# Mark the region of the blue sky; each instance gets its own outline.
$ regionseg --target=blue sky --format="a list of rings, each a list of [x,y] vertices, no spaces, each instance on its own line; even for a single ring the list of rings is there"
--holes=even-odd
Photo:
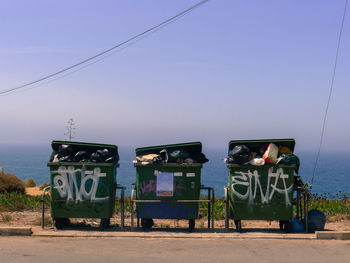
[[[76,123],[76,140],[102,142],[132,147],[191,141],[201,141],[207,147],[226,148],[230,139],[285,138],[292,137],[296,139],[298,149],[316,149],[318,145],[328,96],[341,20],[345,1],[341,0],[307,1],[244,1],[212,0],[174,23],[99,62],[70,75],[34,89],[8,96],[0,97],[0,116],[1,130],[0,143],[32,143],[47,144],[54,139],[64,139],[66,121],[73,117]],[[190,0],[106,1],[62,1],[2,1],[0,12],[0,89],[5,90],[39,78],[82,60],[129,38],[168,18],[198,2]],[[345,22],[333,95],[329,110],[323,150],[348,150],[350,146],[349,102],[350,34],[350,16],[349,9]]]

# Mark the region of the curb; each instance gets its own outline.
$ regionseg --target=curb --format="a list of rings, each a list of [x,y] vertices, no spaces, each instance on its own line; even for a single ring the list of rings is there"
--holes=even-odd
[[[0,236],[29,236],[33,233],[31,228],[21,227],[0,227]]]
[[[165,233],[157,232],[153,233],[117,232],[106,233],[96,232],[84,232],[86,233],[69,231],[70,232],[62,231],[57,232],[53,231],[35,231],[32,237],[60,237],[85,238],[89,237],[98,238],[137,238],[148,239],[152,238],[157,239],[231,239],[269,239],[300,240],[314,240],[316,239],[314,234],[285,234],[251,233],[247,234],[233,233],[193,233],[189,234],[177,233]]]
[[[315,232],[316,236],[316,239],[329,239],[346,240],[350,240],[350,231],[330,231],[332,232],[324,231],[317,231]]]

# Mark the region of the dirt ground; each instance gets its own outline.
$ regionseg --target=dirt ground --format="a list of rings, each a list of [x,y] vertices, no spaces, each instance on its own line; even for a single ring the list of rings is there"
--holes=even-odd
[[[0,227],[9,226],[15,226],[17,227],[24,226],[28,227],[33,226],[41,226],[41,210],[36,210],[34,211],[10,212],[0,212]],[[252,231],[260,231],[261,229],[270,230],[279,229],[279,225],[278,221],[267,221],[247,220],[242,222],[242,228]],[[188,228],[188,220],[178,220],[158,219],[154,219],[154,228]],[[336,231],[350,231],[350,219],[340,219],[340,220],[326,223],[326,229]],[[71,219],[71,222],[80,226],[85,226],[98,227],[100,223],[100,219],[87,219]],[[196,228],[206,228],[208,220],[205,217],[200,219],[196,219]],[[50,216],[50,211],[45,211],[45,224],[47,228],[53,227],[52,220]],[[111,219],[111,226],[120,226],[121,219],[119,213]],[[215,220],[215,228],[219,228],[223,229],[225,226],[224,220]],[[128,213],[125,218],[125,226],[130,226],[131,217]],[[235,228],[234,225],[233,220],[230,220],[230,229]]]
[[[26,193],[27,195],[36,196],[41,196],[43,192],[43,190],[40,190],[40,187],[27,187],[26,189]]]
[[[28,227],[41,226],[41,210],[35,210],[33,211],[9,212],[0,212],[0,227],[12,226],[21,227],[25,226]],[[247,220],[242,222],[242,226],[243,230],[255,231],[266,230],[274,230],[279,229],[279,221],[267,221]],[[180,220],[154,219],[154,228],[188,228],[188,220]],[[350,219],[346,219],[344,218],[337,221],[327,222],[325,227],[327,230],[340,231],[350,231]],[[71,223],[80,226],[85,226],[98,227],[100,223],[100,219],[71,219]],[[53,225],[49,209],[45,213],[45,226],[49,228],[53,227]],[[196,228],[207,228],[207,218],[202,218],[200,219],[196,219]],[[111,227],[120,226],[121,221],[120,214],[116,214],[111,220]],[[224,220],[215,220],[215,229],[224,229]],[[131,219],[129,214],[126,214],[125,219],[125,225],[126,227],[130,226]],[[230,220],[230,229],[235,229],[233,220]],[[136,219],[135,224],[136,226]]]
[[[9,226],[41,226],[41,210],[13,212],[0,212],[0,227]],[[328,230],[341,231],[350,231],[350,215],[339,215],[333,218],[329,218],[325,228]],[[266,221],[246,220],[242,222],[242,228],[254,231],[254,230],[258,231],[262,229],[268,230],[279,229],[279,221]],[[180,220],[154,219],[154,228],[188,228],[188,220]],[[85,226],[98,227],[100,223],[100,219],[71,219],[71,223],[81,226]],[[42,195],[42,191],[37,187],[26,188],[27,195]],[[50,216],[50,210],[45,210],[45,224],[48,228],[53,227],[52,220]],[[196,220],[196,228],[207,228],[207,218],[201,218]],[[120,214],[116,214],[111,220],[111,226],[120,226],[121,221]],[[225,224],[224,220],[215,220],[215,228],[224,228]],[[131,218],[129,213],[126,213],[125,218],[125,226],[130,226]],[[230,229],[235,229],[233,220],[230,220]]]

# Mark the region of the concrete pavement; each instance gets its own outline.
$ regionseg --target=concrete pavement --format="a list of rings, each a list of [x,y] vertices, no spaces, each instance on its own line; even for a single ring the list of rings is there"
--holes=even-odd
[[[306,240],[315,239],[327,239],[350,240],[350,231],[320,231],[313,234],[305,233],[285,233],[278,230],[256,229],[252,231],[247,230],[239,233],[231,229],[227,232],[223,229],[210,230],[206,229],[195,229],[195,232],[190,233],[185,229],[154,229],[150,231],[142,231],[138,229],[131,230],[130,228],[125,228],[124,231],[119,228],[109,228],[102,231],[98,230],[95,228],[68,228],[64,230],[57,230],[54,228],[47,228],[43,230],[39,227],[25,228],[27,227],[0,227],[0,236],[25,236],[48,237],[93,237],[134,238],[181,238],[204,239],[297,239],[302,239]]]
[[[0,237],[0,263],[44,262],[57,263],[68,262],[72,263],[101,262],[107,263],[111,262],[136,263],[134,262],[152,263],[165,262],[169,263],[178,262],[204,263],[223,262],[279,262],[306,262],[311,263],[348,262],[350,257],[350,241],[294,239],[290,240],[282,239],[238,239],[234,238],[220,239],[190,238],[128,238],[64,237],[44,237],[35,235],[30,237]]]

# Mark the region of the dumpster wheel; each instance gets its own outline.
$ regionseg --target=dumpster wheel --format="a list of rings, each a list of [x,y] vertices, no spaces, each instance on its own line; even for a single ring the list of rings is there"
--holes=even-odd
[[[287,220],[280,220],[279,224],[280,228],[280,230],[284,231],[288,233],[292,232],[292,227],[289,221]]]
[[[53,219],[56,229],[63,229],[63,228],[68,226],[70,223],[70,222],[69,218],[53,218]]]
[[[100,224],[100,228],[102,229],[106,228],[110,226],[110,218],[101,218]]]
[[[193,231],[195,227],[195,219],[189,219],[189,232],[193,232]]]
[[[238,232],[242,232],[242,229],[241,220],[234,220],[234,221],[236,228],[237,233]]]
[[[153,224],[154,224],[153,219],[143,218],[141,218],[141,224],[142,230],[147,230],[152,228]]]

